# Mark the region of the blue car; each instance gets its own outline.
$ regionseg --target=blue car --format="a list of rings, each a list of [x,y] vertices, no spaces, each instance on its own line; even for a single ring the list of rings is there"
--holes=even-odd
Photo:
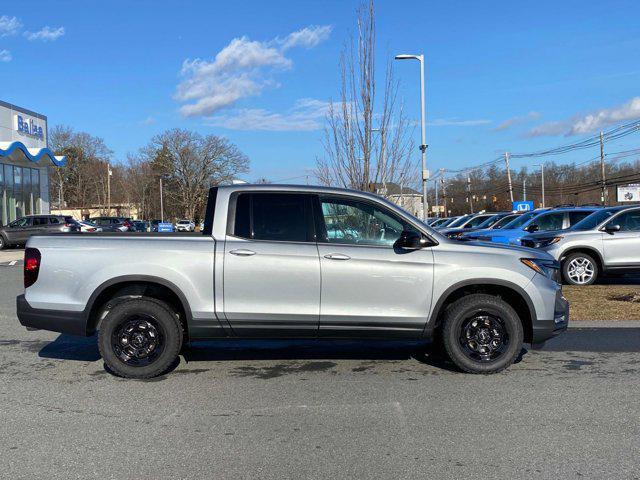
[[[599,207],[566,207],[554,209],[541,209],[532,211],[521,215],[497,231],[488,229],[471,232],[462,236],[466,240],[474,240],[487,241],[515,245],[521,245],[521,240],[523,236],[535,232],[553,230],[563,230],[568,228],[575,224],[598,209]]]

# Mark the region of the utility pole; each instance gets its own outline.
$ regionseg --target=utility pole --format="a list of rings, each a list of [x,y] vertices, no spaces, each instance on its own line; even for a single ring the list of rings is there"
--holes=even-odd
[[[112,173],[111,168],[110,170],[110,165],[107,161],[107,207],[108,209],[107,216],[111,216],[111,194],[110,181]]]
[[[444,212],[443,211],[445,218],[448,214],[447,205],[446,193],[446,189],[445,180],[443,176],[440,180],[441,181],[442,193],[443,200]]]
[[[600,135],[600,153],[601,175],[601,180],[602,184],[601,189],[601,202],[603,206],[606,205],[607,201],[606,181],[605,174],[604,151],[604,146],[603,133],[601,130]]]
[[[542,194],[542,208],[545,208],[545,187],[544,168],[544,164],[539,164],[541,171],[541,184],[542,190],[541,188]]]
[[[514,201],[512,184],[510,168],[509,161],[509,153],[507,152],[504,154],[506,166],[508,181],[508,186],[510,195],[510,199],[513,204],[513,200]]]
[[[525,201],[527,200],[526,195],[526,178],[524,178],[523,181],[523,201]]]
[[[159,180],[160,196],[160,204],[161,222],[165,223],[164,222],[163,201],[163,184],[162,177],[161,175]]]
[[[438,188],[438,180],[440,179],[435,179],[434,184],[435,182],[435,201],[436,209],[438,209],[435,215],[437,217],[439,217],[439,207]]]
[[[473,202],[471,192],[471,182],[469,174],[467,177],[467,183],[468,197],[470,208],[470,213],[473,214]]]

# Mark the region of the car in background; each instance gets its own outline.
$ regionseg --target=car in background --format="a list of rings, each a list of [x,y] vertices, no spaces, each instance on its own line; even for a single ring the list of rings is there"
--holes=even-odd
[[[437,218],[426,224],[433,228],[437,228],[438,227],[449,220],[449,217],[440,217],[442,218]]]
[[[525,235],[539,231],[564,230],[574,225],[601,207],[565,207],[553,209],[541,209],[528,212],[521,215],[507,224],[499,230],[491,229],[484,229],[471,232],[462,236],[465,240],[475,240],[486,241],[516,245],[521,245],[521,240]]]
[[[146,221],[143,221],[137,220],[132,222],[133,224],[133,231],[136,232],[147,232],[148,230],[148,225]]]
[[[129,218],[125,217],[116,217],[104,216],[90,219],[91,222],[98,226],[102,228],[104,232],[126,232],[133,231],[133,226],[132,222]]]
[[[103,232],[102,228],[91,222],[89,221],[83,220],[77,222],[80,227],[80,231],[83,233],[94,233]]]
[[[184,219],[176,222],[175,227],[176,231],[181,232],[193,232],[195,229],[195,223],[189,220],[184,220]]]
[[[450,238],[456,238],[467,232],[478,229],[482,225],[487,224],[485,228],[489,227],[496,221],[500,219],[502,214],[506,215],[508,212],[493,213],[491,212],[488,213],[482,212],[474,215],[470,215],[457,224],[453,227],[447,227],[439,230],[442,234],[447,236]]]
[[[438,225],[436,226],[431,227],[437,230],[451,226],[453,224],[463,217],[464,216],[453,216],[455,217],[450,217],[446,219]]]
[[[31,235],[42,233],[59,233],[80,232],[80,225],[71,216],[49,215],[32,215],[19,218],[5,226],[0,227],[0,250],[12,246],[24,246]]]
[[[157,219],[154,219],[149,222],[149,231],[152,232],[158,232],[158,225],[163,222],[162,221]]]
[[[573,285],[589,285],[594,283],[601,274],[640,272],[640,205],[601,208],[567,230],[559,230],[535,233],[522,237],[522,245],[543,250],[560,262],[563,281]]]

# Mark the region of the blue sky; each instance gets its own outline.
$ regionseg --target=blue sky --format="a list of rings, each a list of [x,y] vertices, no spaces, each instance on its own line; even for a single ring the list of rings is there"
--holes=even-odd
[[[250,1],[236,2],[190,1],[31,2],[5,2],[0,9],[0,99],[49,115],[50,125],[65,124],[104,138],[118,162],[146,143],[151,136],[168,128],[182,127],[229,137],[252,159],[250,180],[263,176],[275,180],[304,175],[321,153],[322,114],[327,102],[339,94],[338,61],[340,50],[355,26],[356,1]],[[464,167],[484,162],[504,151],[525,152],[572,142],[618,122],[640,118],[640,3],[636,1],[585,2],[581,1],[491,2],[381,1],[377,2],[378,71],[396,53],[424,53],[427,59],[428,162],[431,169]],[[400,95],[411,118],[419,119],[418,63],[396,62],[396,77],[401,80]],[[606,147],[613,151],[638,146],[639,133]],[[556,158],[560,161],[586,160],[599,153],[588,151]],[[238,53],[248,64],[238,64]]]

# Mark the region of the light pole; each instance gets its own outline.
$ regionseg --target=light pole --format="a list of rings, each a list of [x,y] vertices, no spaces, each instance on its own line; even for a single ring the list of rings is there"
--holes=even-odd
[[[164,223],[164,219],[163,200],[163,180],[162,176],[160,176],[159,181],[160,205],[161,221],[163,223]]]
[[[427,186],[428,173],[426,163],[426,151],[427,147],[426,143],[425,122],[425,98],[424,75],[424,54],[417,55],[401,54],[395,56],[395,60],[405,60],[410,59],[419,60],[420,64],[420,75],[421,97],[421,143],[420,147],[422,160],[422,181],[423,197],[422,201],[423,205],[423,220],[426,220],[428,215]]]
[[[537,164],[533,166],[540,166],[541,172],[541,180],[542,204],[542,208],[545,208],[545,187],[544,168],[544,164]]]

